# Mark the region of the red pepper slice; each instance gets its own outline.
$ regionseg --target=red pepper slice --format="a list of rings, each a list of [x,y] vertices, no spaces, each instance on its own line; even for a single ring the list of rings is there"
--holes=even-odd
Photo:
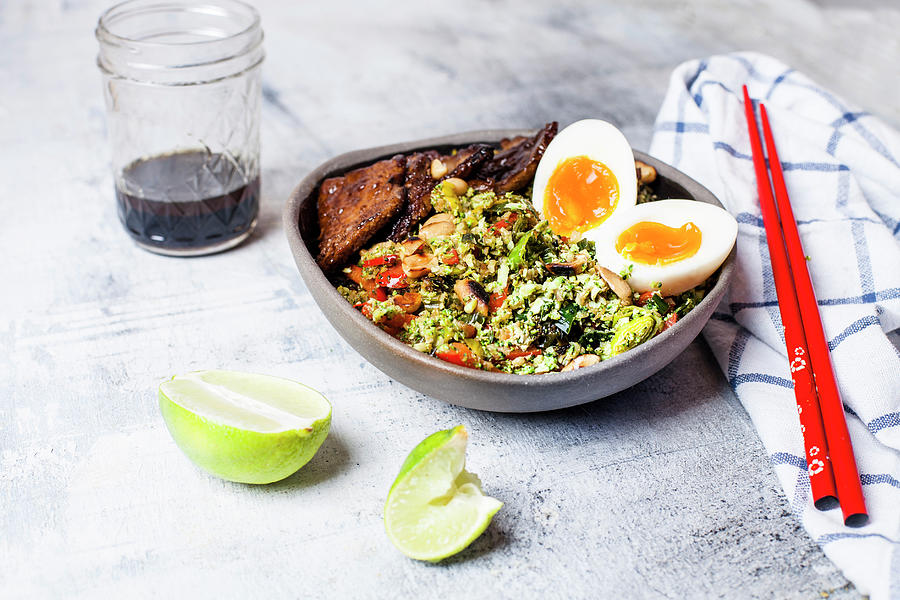
[[[662,327],[661,331],[664,331],[673,326],[677,322],[678,318],[677,313],[673,312],[670,316],[666,318]]]
[[[363,262],[363,267],[372,267],[384,265],[392,265],[396,264],[399,260],[399,255],[393,254],[389,254],[380,256],[369,259]]]
[[[459,342],[450,343],[451,350],[442,352],[435,353],[439,359],[455,364],[466,367],[474,368],[477,363],[477,359],[473,352],[466,344]]]
[[[493,312],[500,308],[508,295],[508,286],[498,293],[491,293],[489,297],[489,310]]]
[[[521,357],[533,356],[537,356],[542,354],[542,350],[529,348],[525,350],[515,349],[506,354],[506,360],[512,360]]]
[[[511,213],[505,218],[501,219],[495,223],[492,227],[494,230],[494,234],[498,233],[500,229],[505,229],[510,227],[512,223],[516,222],[519,216],[518,213]]]
[[[635,303],[638,306],[642,307],[646,305],[646,304],[653,295],[657,293],[656,291],[646,291],[641,294],[638,298]]]
[[[356,265],[352,265],[350,268],[350,272],[347,277],[358,285],[359,285],[361,289],[371,293],[375,287],[375,282],[371,279],[367,279],[363,277],[363,269]]]
[[[367,302],[362,305],[360,310],[363,315],[367,318],[371,320],[373,317],[373,309],[371,305]]]
[[[452,249],[449,253],[445,254],[442,258],[443,263],[449,265],[454,265],[458,264],[460,260],[458,252],[456,249]]]
[[[416,316],[404,313],[396,314],[389,317],[386,317],[379,321],[379,325],[383,325],[387,329],[398,332],[406,325],[416,318]]]
[[[397,265],[388,268],[377,275],[376,280],[376,284],[380,287],[386,287],[392,289],[398,289],[408,287],[407,279],[401,265]]]
[[[379,327],[393,337],[399,337],[406,325],[417,317],[415,315],[406,314],[402,315],[396,315],[387,319],[377,324]]]
[[[374,292],[374,297],[379,301],[386,301],[388,297],[385,287],[377,287]]]

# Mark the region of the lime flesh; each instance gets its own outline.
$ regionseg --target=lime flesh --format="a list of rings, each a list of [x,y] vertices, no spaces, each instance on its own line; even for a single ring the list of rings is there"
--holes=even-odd
[[[465,454],[468,435],[462,425],[431,435],[420,443],[408,456],[390,490],[384,511],[384,521],[387,535],[398,549],[412,559],[436,562],[455,554],[467,547],[487,528],[493,516],[502,506],[502,502],[482,494],[479,478],[465,470]]]
[[[331,405],[323,396],[311,388],[290,380],[264,375],[231,371],[214,370],[194,372],[177,376],[159,385],[159,403],[164,420],[176,444],[193,462],[211,474],[227,480],[244,483],[263,484],[281,480],[296,472],[313,457],[329,432],[331,419]]]

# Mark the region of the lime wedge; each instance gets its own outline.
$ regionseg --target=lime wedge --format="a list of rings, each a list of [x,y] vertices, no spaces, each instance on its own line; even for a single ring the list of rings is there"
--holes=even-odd
[[[479,478],[465,470],[465,454],[468,434],[462,425],[432,434],[420,443],[407,457],[389,492],[384,511],[384,523],[389,538],[400,551],[413,559],[436,562],[459,552],[473,542],[487,527],[493,516],[502,506],[502,502],[482,494]]]
[[[212,370],[194,372],[174,377],[159,386],[159,401],[162,414],[170,433],[178,446],[195,464],[214,475],[227,480],[244,483],[263,484],[280,480],[293,474],[312,458],[328,434],[331,420],[331,405],[323,396],[311,388],[290,380],[264,375],[230,371]]]

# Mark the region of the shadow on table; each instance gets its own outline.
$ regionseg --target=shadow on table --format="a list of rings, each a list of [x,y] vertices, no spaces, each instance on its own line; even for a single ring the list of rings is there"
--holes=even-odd
[[[494,414],[493,418],[499,421],[519,421],[544,429],[551,424],[568,426],[554,429],[565,434],[567,430],[600,426],[611,429],[639,427],[643,429],[673,429],[690,423],[692,419],[709,412],[716,412],[722,408],[712,408],[724,401],[729,405],[728,412],[736,412],[738,420],[747,420],[704,339],[698,338],[689,345],[687,349],[659,372],[632,387],[605,398],[581,405],[547,412],[514,414]]]
[[[257,224],[252,234],[239,246],[230,252],[243,251],[252,246],[254,246],[260,242],[265,238],[274,235],[283,235],[280,233],[281,225],[281,218],[280,214],[270,214],[261,210],[257,220]]]
[[[337,434],[331,433],[326,439],[313,458],[295,474],[281,481],[267,485],[266,488],[275,492],[298,491],[321,483],[337,475],[345,469],[350,461],[350,454],[347,447]]]
[[[444,567],[450,567],[476,559],[489,553],[495,552],[508,545],[509,541],[496,517],[484,532],[470,545],[459,553],[437,563],[425,563],[426,565],[439,568]]]
[[[498,455],[507,460],[515,460],[515,453],[524,450],[534,453],[565,451],[579,457],[554,470],[556,478],[603,477],[606,469],[631,462],[640,463],[640,467],[623,477],[632,481],[630,489],[641,489],[639,472],[650,464],[662,464],[661,456],[675,452],[685,452],[692,456],[692,449],[743,436],[753,436],[748,419],[718,367],[706,342],[702,338],[695,341],[669,365],[653,376],[633,387],[604,399],[571,408],[537,413],[509,414],[471,412],[472,417],[483,420],[482,426],[489,430],[495,425],[497,431],[515,431],[520,436]],[[544,514],[545,502],[541,495],[553,479],[539,478],[543,483],[520,483],[519,494],[510,494],[506,515],[502,509],[484,533],[462,552],[438,563],[437,567],[448,567],[498,552],[505,554],[529,539],[519,540],[515,530],[526,522],[537,531],[544,531],[544,523],[530,514]],[[551,498],[546,506],[555,511],[564,511],[560,500]],[[502,439],[486,442],[478,442],[505,446]],[[493,490],[488,485],[485,492],[492,495]],[[538,459],[533,464],[547,464]],[[522,514],[512,515],[518,509]]]

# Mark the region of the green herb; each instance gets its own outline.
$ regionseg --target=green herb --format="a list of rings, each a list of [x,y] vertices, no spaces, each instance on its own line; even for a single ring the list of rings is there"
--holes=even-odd
[[[573,303],[568,303],[560,308],[559,310],[561,317],[560,319],[556,321],[556,326],[563,334],[567,335],[571,332],[573,323],[578,311],[578,306]]]
[[[680,318],[687,314],[696,304],[693,298],[688,297],[685,301],[676,307],[675,312],[678,316]]]
[[[611,332],[609,331],[597,329],[586,329],[577,341],[584,348],[598,348],[611,337]]]
[[[549,263],[554,262],[555,257],[557,256],[557,252],[552,248],[546,247],[544,251],[540,255],[541,262],[545,263]]]
[[[661,296],[657,294],[653,294],[650,298],[646,304],[651,305],[661,314],[666,314],[669,310],[669,306]]]
[[[511,269],[517,269],[524,259],[525,251],[527,245],[533,234],[533,229],[523,235],[517,242],[507,258]]]

